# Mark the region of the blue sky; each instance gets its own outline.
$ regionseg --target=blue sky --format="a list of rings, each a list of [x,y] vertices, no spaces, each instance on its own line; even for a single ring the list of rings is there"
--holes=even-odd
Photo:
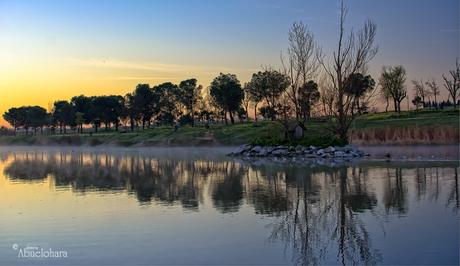
[[[339,1],[309,0],[276,1],[272,0],[169,0],[157,1],[123,0],[105,1],[101,0],[23,1],[19,0],[7,1],[0,0],[0,70],[3,74],[0,80],[0,91],[14,91],[4,104],[0,103],[0,111],[17,101],[18,95],[28,93],[31,99],[24,98],[25,103],[41,96],[43,103],[50,101],[52,97],[65,97],[72,93],[125,93],[132,90],[136,83],[147,82],[153,84],[170,79],[175,82],[194,76],[205,86],[220,72],[235,72],[243,82],[248,80],[251,74],[264,65],[280,66],[279,52],[287,47],[287,33],[291,24],[300,20],[307,24],[326,53],[331,52],[336,47]],[[459,48],[459,5],[457,0],[348,0],[347,29],[358,29],[368,17],[377,23],[377,42],[380,51],[371,63],[370,70],[376,80],[382,65],[404,65],[408,73],[408,87],[411,88],[410,80],[415,78],[436,79],[453,67]],[[63,92],[58,88],[65,81],[74,84]],[[38,85],[31,89],[30,82]]]

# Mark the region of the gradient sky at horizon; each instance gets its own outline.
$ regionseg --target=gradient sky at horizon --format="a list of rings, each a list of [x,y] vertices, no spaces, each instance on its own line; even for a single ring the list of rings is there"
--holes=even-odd
[[[280,50],[287,48],[287,33],[292,22],[301,20],[309,26],[317,41],[328,55],[335,48],[337,41],[339,1],[307,0],[276,1],[272,0],[197,0],[139,1],[116,0],[42,1],[0,1],[0,114],[12,106],[27,105],[40,105],[48,109],[53,100],[68,99],[74,95],[124,94],[133,90],[137,83],[157,84],[166,81],[178,82],[191,77],[197,78],[200,84],[207,86],[213,77],[222,72],[235,73],[243,83],[249,80],[252,73],[267,65],[280,66]],[[459,51],[459,4],[457,0],[389,0],[385,1],[351,0],[346,2],[348,6],[347,29],[358,29],[368,17],[377,23],[377,43],[380,51],[370,65],[370,72],[376,80],[383,65],[404,65],[408,73],[407,86],[410,92],[412,79],[435,79],[441,82],[441,74],[452,69]],[[0,125],[6,123],[0,119]]]

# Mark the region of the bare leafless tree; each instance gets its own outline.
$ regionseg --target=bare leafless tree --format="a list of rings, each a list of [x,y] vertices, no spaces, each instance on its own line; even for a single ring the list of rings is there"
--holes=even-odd
[[[449,71],[449,73],[451,77],[447,77],[443,74],[442,76],[444,81],[444,85],[453,101],[454,109],[456,108],[457,99],[459,95],[460,89],[460,65],[459,60],[457,57],[456,64],[456,69],[454,70]]]
[[[423,80],[421,79],[420,81],[414,80],[412,80],[412,83],[414,87],[415,95],[420,97],[423,103],[425,103],[426,96],[427,97],[429,97],[430,92],[425,88]]]
[[[330,116],[333,114],[334,96],[334,92],[330,83],[330,81],[327,76],[323,75],[321,75],[319,80],[320,96],[320,100],[319,100],[321,108],[321,113],[326,116]]]
[[[337,122],[334,129],[342,141],[347,141],[347,136],[349,128],[355,116],[352,112],[352,108],[355,96],[351,94],[347,94],[347,78],[351,75],[357,73],[363,74],[367,72],[367,65],[376,54],[379,49],[374,44],[376,33],[376,24],[370,20],[367,20],[364,25],[357,33],[351,31],[347,34],[345,31],[345,23],[347,12],[347,8],[342,0],[340,11],[339,37],[337,50],[333,52],[333,61],[331,65],[325,61],[325,57],[318,55],[318,59],[331,82],[334,95],[334,103],[333,114],[336,118]]]
[[[313,76],[318,68],[318,61],[315,52],[317,49],[313,34],[303,22],[294,22],[289,32],[289,45],[286,57],[281,53],[281,61],[284,74],[290,77],[291,83],[289,88],[286,92],[287,95],[292,102],[297,120],[299,120],[301,116],[301,99],[299,99],[299,88],[309,81]]]
[[[430,94],[434,96],[434,101],[436,105],[437,103],[437,97],[440,93],[440,91],[438,85],[434,79],[433,79],[430,81],[426,82],[426,84],[429,88],[430,90]]]

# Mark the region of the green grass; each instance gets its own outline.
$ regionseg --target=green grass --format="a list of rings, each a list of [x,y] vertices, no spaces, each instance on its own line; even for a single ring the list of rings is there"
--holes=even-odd
[[[448,109],[450,110],[428,110],[408,111],[404,111],[399,114],[394,112],[379,113],[363,115],[355,120],[352,127],[356,129],[389,127],[428,126],[446,126],[459,127],[459,110]]]
[[[261,145],[278,145],[282,144],[293,145],[303,145],[326,146],[343,144],[334,135],[332,131],[332,119],[327,117],[313,118],[306,124],[307,130],[303,139],[289,141],[284,139],[284,132],[280,122],[261,121],[257,123],[249,122],[232,125],[213,125],[209,128],[201,127],[180,127],[176,133],[172,127],[163,126],[151,129],[121,132],[107,131],[102,130],[97,133],[91,134],[44,135],[32,135],[4,136],[0,137],[0,144],[27,145],[93,145],[107,144],[120,146],[145,145],[234,145],[249,143]],[[386,128],[391,127],[421,127],[426,126],[447,127],[459,127],[459,110],[420,110],[418,111],[406,111],[399,114],[392,112],[363,115],[355,120],[352,126],[353,130]]]

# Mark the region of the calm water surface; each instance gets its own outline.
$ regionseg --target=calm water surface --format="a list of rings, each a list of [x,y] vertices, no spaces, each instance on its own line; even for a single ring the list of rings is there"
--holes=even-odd
[[[453,264],[459,264],[459,162],[363,162],[336,167],[264,163],[248,163],[225,157],[225,151],[208,149],[157,149],[153,151],[128,149],[98,150],[85,149],[63,150],[48,148],[28,148],[16,149],[0,148],[0,265],[19,264],[86,264],[109,265],[180,264]],[[19,252],[28,249],[66,251],[67,257],[55,258],[19,256]]]

